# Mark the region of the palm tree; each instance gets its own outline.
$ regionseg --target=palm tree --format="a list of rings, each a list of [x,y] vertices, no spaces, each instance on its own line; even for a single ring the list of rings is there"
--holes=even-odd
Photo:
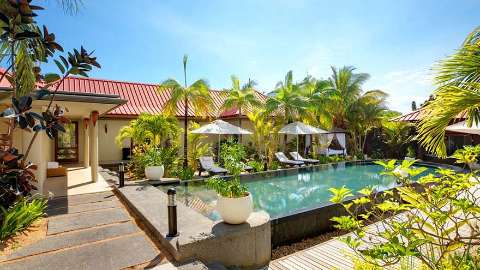
[[[250,107],[257,107],[261,105],[261,104],[256,95],[253,87],[256,85],[256,81],[250,80],[244,85],[240,88],[240,81],[236,76],[232,75],[231,77],[232,83],[232,88],[228,89],[228,94],[222,106],[222,109],[225,110],[236,108],[238,109],[238,126],[241,127],[241,123],[242,113],[243,109]],[[242,138],[240,134],[240,143]]]
[[[164,92],[166,91],[170,92],[170,99],[166,104],[164,109],[165,113],[172,115],[177,114],[177,107],[179,103],[183,103],[184,109],[183,115],[184,117],[184,136],[183,140],[184,148],[184,157],[183,167],[187,169],[188,165],[188,114],[189,106],[191,106],[195,114],[202,113],[208,111],[211,103],[212,103],[208,84],[205,80],[199,79],[189,86],[187,84],[187,66],[188,56],[184,55],[183,61],[184,79],[184,87],[174,79],[167,79],[158,86],[158,92]]]
[[[387,97],[386,93],[380,90],[372,90],[364,93],[348,107],[348,112],[346,115],[346,119],[348,123],[348,129],[351,135],[354,148],[357,153],[363,153],[368,133],[371,129],[382,125],[383,116],[386,109],[385,102]]]
[[[355,68],[351,66],[345,66],[339,69],[331,67],[332,71],[332,75],[329,79],[332,88],[334,88],[338,97],[339,97],[335,103],[335,111],[333,117],[334,117],[333,121],[336,127],[347,128],[348,123],[346,121],[346,117],[350,114],[348,111],[352,104],[355,103],[362,93],[362,86],[368,79],[370,75],[366,73],[354,73]]]
[[[298,118],[305,113],[306,108],[308,104],[306,99],[301,94],[300,87],[293,82],[293,75],[291,70],[286,75],[284,81],[278,82],[272,96],[266,101],[266,113],[269,114],[274,112],[279,113],[283,113],[283,123],[289,123]]]
[[[301,95],[306,99],[308,103],[306,113],[304,118],[308,122],[314,125],[329,129],[333,123],[333,112],[336,110],[335,103],[338,99],[337,91],[333,88],[328,80],[321,80],[317,79],[312,76],[307,76],[303,81],[299,83]]]
[[[286,124],[290,123],[304,115],[306,111],[308,104],[306,98],[302,96],[299,85],[293,82],[293,76],[292,71],[288,71],[286,75],[284,81],[278,82],[272,96],[266,101],[266,113],[270,114],[274,112],[277,113],[283,113],[283,123]],[[284,148],[286,148],[287,134],[284,134]]]
[[[479,124],[480,120],[480,29],[478,26],[466,39],[458,51],[437,64],[434,68],[437,72],[434,82],[437,88],[434,92],[434,98],[427,103],[423,108],[422,120],[417,125],[418,133],[417,138],[420,143],[427,151],[434,152],[441,157],[446,157],[446,149],[444,141],[445,135],[445,129],[456,116],[461,113],[466,112],[467,124],[471,126],[474,122]]]

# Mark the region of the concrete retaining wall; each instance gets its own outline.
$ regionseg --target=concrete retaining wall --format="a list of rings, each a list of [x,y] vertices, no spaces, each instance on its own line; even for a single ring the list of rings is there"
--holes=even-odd
[[[167,195],[153,186],[146,184],[138,184],[116,189],[122,198],[162,244],[180,263],[193,259],[198,259],[206,263],[218,262],[226,266],[235,266],[244,269],[257,269],[268,264],[271,257],[271,226],[268,214],[264,212],[257,212],[252,214],[246,223],[239,225],[229,225],[222,222],[214,222],[192,209],[181,204],[177,205],[178,217],[178,228],[180,236],[171,238],[166,236],[168,231],[167,204]]]

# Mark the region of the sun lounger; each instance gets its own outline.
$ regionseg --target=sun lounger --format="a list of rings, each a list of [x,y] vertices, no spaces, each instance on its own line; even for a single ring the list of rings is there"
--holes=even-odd
[[[243,170],[247,172],[251,172],[253,169],[254,168],[245,164],[243,164]]]
[[[208,172],[210,174],[216,175],[217,174],[227,174],[228,172],[227,170],[223,168],[216,165],[215,164],[213,160],[213,157],[209,156],[204,156],[199,158],[200,163],[202,170],[204,170]]]
[[[302,161],[297,161],[288,159],[286,155],[282,152],[276,152],[275,155],[279,162],[285,165],[290,166],[299,166],[304,165],[304,162]]]
[[[319,163],[319,160],[315,159],[312,159],[304,158],[297,152],[290,152],[290,154],[294,160],[299,161],[301,161],[305,163],[311,164],[315,164]]]

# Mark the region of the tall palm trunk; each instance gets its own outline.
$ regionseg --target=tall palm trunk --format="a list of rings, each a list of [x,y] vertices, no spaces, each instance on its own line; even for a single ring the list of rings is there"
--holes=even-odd
[[[184,99],[184,127],[185,128],[184,133],[184,160],[183,167],[185,170],[188,166],[188,96],[186,95]],[[188,59],[186,55],[185,54],[183,59],[184,75],[184,84],[186,89],[187,87],[187,78],[186,74],[187,68],[186,69]]]
[[[188,100],[186,97],[184,103],[185,104],[184,119],[184,129],[185,127],[184,134],[184,160],[183,167],[185,170],[188,166],[188,156],[187,158],[188,152],[188,110]]]

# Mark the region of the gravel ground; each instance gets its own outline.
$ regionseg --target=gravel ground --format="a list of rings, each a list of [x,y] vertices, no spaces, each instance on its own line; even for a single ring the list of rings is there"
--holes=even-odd
[[[278,259],[288,255],[308,248],[329,240],[335,237],[343,235],[347,233],[347,232],[339,230],[328,232],[315,237],[303,239],[302,241],[290,244],[291,245],[285,245],[275,248],[272,252],[272,260]]]

